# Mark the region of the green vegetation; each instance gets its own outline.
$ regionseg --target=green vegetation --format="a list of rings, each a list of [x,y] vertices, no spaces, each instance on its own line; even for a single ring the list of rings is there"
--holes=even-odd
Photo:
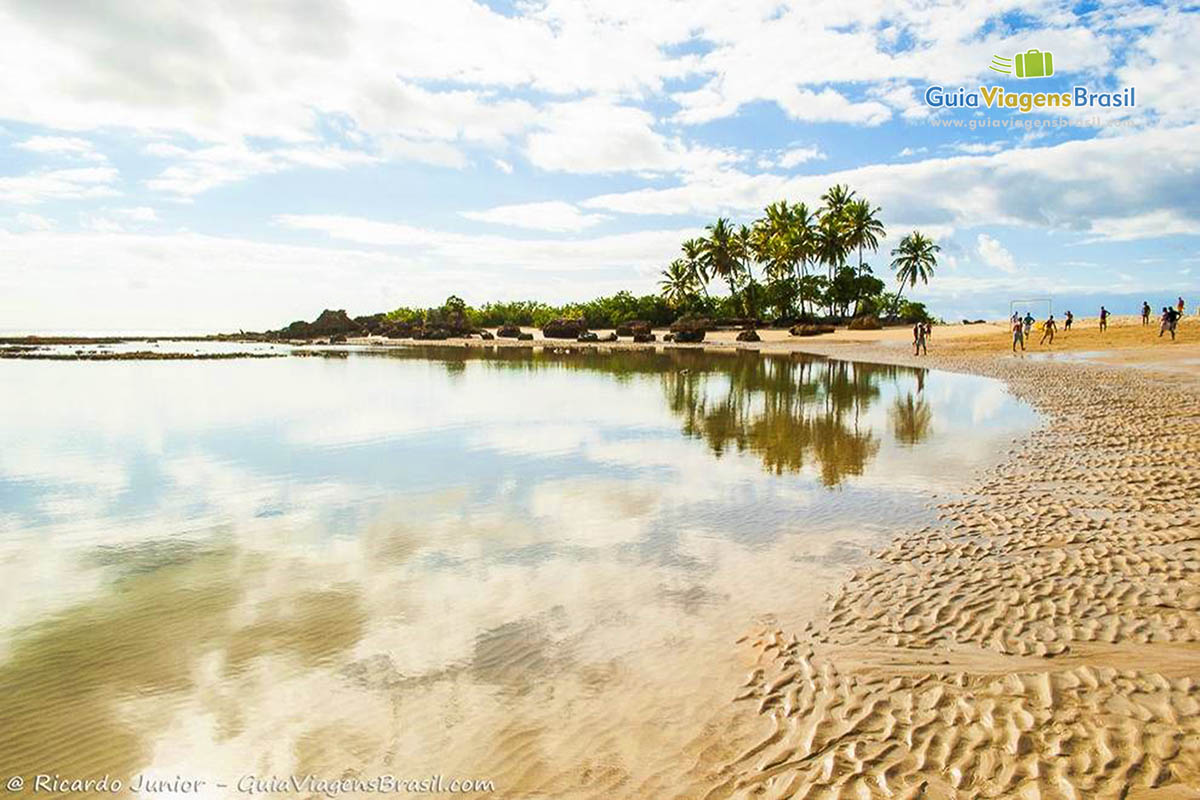
[[[662,273],[662,296],[679,313],[706,313],[711,300],[706,289],[710,280],[720,280],[728,286],[727,310],[744,317],[769,317],[780,320],[811,319],[821,310],[827,318],[844,318],[868,314],[912,321],[929,319],[923,304],[901,301],[904,285],[914,286],[918,279],[927,283],[934,270],[938,246],[917,231],[905,237],[891,255],[900,291],[890,294],[865,259],[866,252],[877,252],[886,231],[879,217],[881,210],[840,183],[821,196],[821,206],[814,212],[803,202],[791,204],[785,199],[769,205],[755,222],[735,228],[726,217],[706,226],[707,236],[682,243],[683,257],[672,262]]]
[[[512,325],[541,327],[555,319],[582,319],[590,328],[611,328],[634,319],[661,326],[687,315],[710,318],[756,318],[784,322],[846,319],[868,315],[886,320],[925,321],[930,318],[923,304],[902,299],[903,290],[933,277],[939,246],[918,231],[907,234],[891,252],[898,291],[889,293],[864,257],[877,252],[886,232],[879,218],[881,210],[845,185],[834,185],[820,197],[821,206],[812,211],[804,202],[778,201],[767,206],[763,216],[749,225],[735,226],[725,217],[707,226],[705,236],[681,243],[682,255],[661,271],[660,294],[636,296],[626,291],[588,301],[555,306],[532,300],[488,303],[475,309],[453,295],[439,308],[398,308],[386,314],[387,321],[427,327],[465,325],[478,328]],[[707,288],[712,280],[726,284],[729,295],[713,296]]]

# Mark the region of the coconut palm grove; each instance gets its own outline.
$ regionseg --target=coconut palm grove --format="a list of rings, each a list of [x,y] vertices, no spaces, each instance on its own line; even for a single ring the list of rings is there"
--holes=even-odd
[[[939,246],[919,230],[905,234],[891,251],[887,271],[876,271],[869,259],[876,256],[887,233],[880,219],[881,209],[846,185],[836,184],[823,193],[816,204],[780,200],[765,207],[763,215],[749,224],[736,225],[723,217],[706,226],[706,235],[681,242],[680,256],[662,269],[659,294],[638,296],[626,291],[584,302],[556,306],[536,301],[494,302],[472,308],[453,295],[439,309],[397,308],[384,315],[388,321],[421,325],[453,316],[480,328],[507,325],[543,326],[556,319],[576,319],[593,328],[613,327],[630,320],[643,320],[659,326],[690,316],[789,325],[800,322],[852,323],[870,328],[885,322],[930,321],[924,304],[904,299],[905,289],[930,281],[936,269]]]

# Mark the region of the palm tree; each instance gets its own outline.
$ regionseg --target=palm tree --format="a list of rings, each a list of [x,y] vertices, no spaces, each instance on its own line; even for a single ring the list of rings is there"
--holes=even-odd
[[[885,228],[877,215],[882,211],[879,207],[872,208],[869,202],[864,199],[848,202],[844,209],[844,218],[846,230],[846,242],[849,248],[857,248],[859,257],[858,274],[863,274],[863,248],[869,249],[873,252],[877,251],[880,238],[886,236]]]
[[[837,268],[844,262],[848,248],[845,230],[841,218],[837,215],[827,211],[820,218],[814,233],[814,244],[815,254],[818,261],[827,265],[829,283],[832,287]]]
[[[704,262],[704,239],[694,238],[683,242],[682,247],[685,262],[692,275],[694,281],[706,297],[708,297],[707,283],[711,279]]]
[[[701,262],[707,274],[725,280],[729,286],[731,293],[736,294],[736,282],[742,269],[741,244],[738,233],[734,231],[727,218],[719,218],[716,223],[706,226],[709,235],[702,240],[701,253]]]
[[[685,259],[676,259],[661,273],[663,277],[659,284],[662,289],[661,294],[671,306],[677,308],[687,302],[694,294],[696,285],[694,272]]]
[[[855,195],[854,191],[850,190],[848,186],[840,184],[835,184],[821,196],[821,200],[824,204],[825,212],[840,216],[847,205],[851,202]]]
[[[918,281],[927,284],[936,266],[936,253],[940,251],[940,247],[918,231],[914,231],[901,239],[899,246],[891,251],[893,258],[891,265],[900,284],[892,311],[893,315],[899,308],[900,300],[906,284],[914,288]]]
[[[800,270],[799,279],[801,312],[805,314],[807,266],[816,256],[816,239],[815,235],[816,215],[809,210],[805,203],[801,202],[791,207],[791,219],[789,239],[789,247]]]

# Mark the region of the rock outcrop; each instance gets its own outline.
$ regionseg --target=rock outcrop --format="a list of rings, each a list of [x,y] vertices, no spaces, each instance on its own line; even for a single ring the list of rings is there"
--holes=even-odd
[[[578,339],[579,335],[587,331],[587,327],[582,319],[555,319],[541,328],[544,338],[563,339]]]

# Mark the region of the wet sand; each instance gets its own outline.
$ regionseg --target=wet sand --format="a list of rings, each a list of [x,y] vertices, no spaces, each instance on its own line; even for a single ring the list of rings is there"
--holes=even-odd
[[[940,355],[937,346],[920,364],[997,376],[1048,416],[1050,424],[1009,453],[1004,463],[982,475],[967,497],[940,506],[940,524],[901,535],[834,594],[822,615],[811,626],[781,624],[756,631],[747,644],[757,657],[738,702],[768,724],[768,733],[723,767],[707,797],[1155,797],[1200,797],[1200,426],[1200,382],[1191,370],[1129,369],[1143,343],[1131,329],[1119,336],[1124,349],[1098,356],[1124,365],[1004,356],[986,336],[942,349],[968,355]],[[837,348],[845,356],[918,362],[882,344]],[[1094,347],[1097,333],[1076,344],[1080,350]]]

